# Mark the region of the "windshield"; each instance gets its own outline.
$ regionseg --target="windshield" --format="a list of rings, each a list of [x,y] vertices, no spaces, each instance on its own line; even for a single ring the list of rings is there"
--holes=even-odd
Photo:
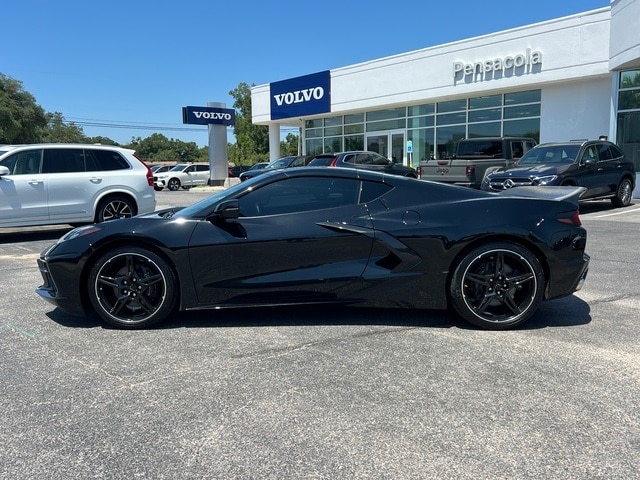
[[[538,146],[530,150],[522,157],[517,165],[561,164],[569,164],[574,162],[578,154],[580,146],[578,145],[552,145],[548,146]]]
[[[291,162],[291,157],[286,157],[276,160],[275,160],[265,167],[266,169],[270,169],[285,168],[289,166]]]
[[[206,209],[208,210],[211,206],[229,196],[233,195],[238,191],[245,189],[252,181],[254,179],[250,179],[244,182],[236,184],[228,188],[203,199],[187,207],[182,209],[174,215],[174,218],[181,218],[186,217],[190,218],[195,217],[202,211]]]
[[[189,165],[183,164],[178,164],[171,168],[170,172],[171,171],[181,171]]]

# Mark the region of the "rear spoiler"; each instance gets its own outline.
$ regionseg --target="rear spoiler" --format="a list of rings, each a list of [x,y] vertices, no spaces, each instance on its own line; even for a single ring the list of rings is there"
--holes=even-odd
[[[532,198],[537,198],[549,200],[568,201],[578,207],[580,198],[587,189],[584,187],[562,186],[522,186],[501,191],[497,194],[504,196]]]

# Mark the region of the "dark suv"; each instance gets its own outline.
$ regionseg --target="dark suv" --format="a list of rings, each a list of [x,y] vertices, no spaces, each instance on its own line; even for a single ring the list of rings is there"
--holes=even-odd
[[[350,152],[319,154],[312,159],[308,166],[323,166],[353,168],[359,168],[376,171],[383,173],[405,176],[414,178],[418,178],[417,171],[413,168],[394,162],[375,152],[361,151],[348,151]]]
[[[557,143],[547,143],[536,146],[524,155],[514,166],[493,171],[486,176],[482,184],[482,190],[497,191],[520,186],[542,185],[547,186],[581,186],[587,189],[581,197],[582,200],[589,200],[610,198],[614,206],[626,206],[630,205],[635,183],[635,172],[633,162],[627,158],[618,146],[605,140],[595,141],[576,141]]]

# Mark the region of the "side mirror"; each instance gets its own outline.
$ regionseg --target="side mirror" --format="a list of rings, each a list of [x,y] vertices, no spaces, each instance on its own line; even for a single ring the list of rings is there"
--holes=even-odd
[[[4,166],[0,166],[0,177],[5,175],[9,175],[10,173],[8,167]]]
[[[584,161],[584,165],[589,168],[595,166],[597,162],[595,159],[591,158],[586,158]]]
[[[231,200],[228,200],[221,203],[215,208],[214,213],[215,216],[224,220],[228,220],[235,219],[239,218],[239,202],[236,198]]]

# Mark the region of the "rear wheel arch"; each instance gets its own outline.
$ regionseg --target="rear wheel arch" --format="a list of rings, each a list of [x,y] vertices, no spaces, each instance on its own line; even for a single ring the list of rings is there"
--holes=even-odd
[[[520,237],[507,235],[490,235],[478,239],[465,246],[456,256],[453,260],[447,276],[447,285],[450,285],[455,267],[472,251],[481,246],[491,243],[505,242],[515,244],[530,251],[535,255],[543,270],[545,279],[544,291],[546,291],[550,275],[550,268],[546,258],[542,251],[534,244],[525,240]],[[451,299],[448,298],[449,306]],[[449,298],[448,290],[447,294]]]
[[[458,262],[453,264],[447,289],[450,305],[465,321],[483,328],[497,330],[515,327],[529,319],[537,310],[545,294],[547,277],[537,255],[529,248],[524,247],[519,243],[501,240],[480,243],[473,249],[465,250]]]
[[[122,192],[111,192],[104,195],[98,199],[95,204],[94,221],[96,224],[105,220],[105,215],[104,211],[107,206],[112,205],[119,209],[118,202],[125,202],[130,206],[131,214],[126,216],[135,216],[138,212],[138,206],[135,197],[127,192]]]

